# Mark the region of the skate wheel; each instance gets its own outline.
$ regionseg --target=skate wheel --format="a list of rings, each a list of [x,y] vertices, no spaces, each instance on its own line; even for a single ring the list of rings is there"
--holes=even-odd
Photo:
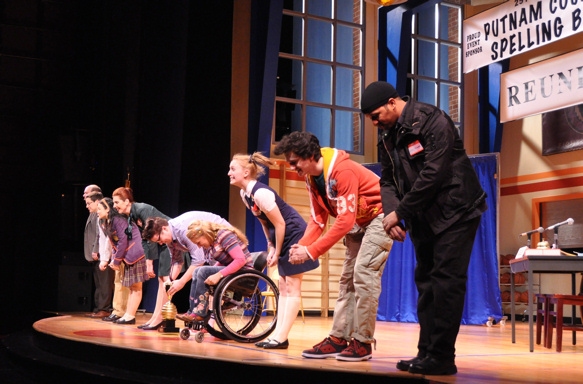
[[[183,328],[180,332],[180,337],[182,340],[186,340],[189,339],[190,335],[190,330],[187,328]]]

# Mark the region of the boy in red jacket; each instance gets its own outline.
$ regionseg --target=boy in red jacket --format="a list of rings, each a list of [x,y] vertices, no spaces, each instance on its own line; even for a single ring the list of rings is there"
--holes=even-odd
[[[332,148],[321,148],[317,137],[308,132],[294,132],[281,140],[273,152],[277,155],[284,154],[292,169],[305,179],[310,198],[311,214],[304,236],[290,250],[290,263],[302,263],[310,259],[314,260],[326,252],[344,236],[346,247],[346,257],[339,283],[339,296],[335,306],[333,326],[329,336],[309,350],[303,351],[302,356],[309,358],[321,358],[334,357],[342,361],[360,361],[372,358],[371,344],[375,342],[374,333],[379,296],[381,291],[381,278],[392,243],[382,226],[383,214],[380,193],[379,177],[363,166],[351,160],[345,151]],[[326,222],[330,216],[335,218],[334,224],[324,233]]]

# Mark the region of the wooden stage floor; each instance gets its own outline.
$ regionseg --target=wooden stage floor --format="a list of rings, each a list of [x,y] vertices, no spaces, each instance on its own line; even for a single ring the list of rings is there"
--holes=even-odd
[[[301,357],[301,351],[320,341],[326,336],[331,327],[332,318],[307,316],[304,323],[298,316],[290,335],[290,348],[286,350],[262,350],[250,344],[219,340],[207,334],[202,343],[196,342],[194,336],[182,341],[177,334],[141,331],[134,325],[117,325],[84,317],[80,314],[63,314],[37,321],[33,326],[37,333],[81,345],[95,345],[121,351],[127,355],[129,351],[180,357],[199,361],[232,363],[237,365],[279,369],[283,377],[289,369],[305,372],[307,384],[314,372],[329,372],[361,375],[363,380],[376,382],[380,379],[397,382],[464,383],[579,383],[583,381],[583,342],[576,346],[572,345],[570,332],[565,332],[562,353],[536,345],[534,352],[529,352],[528,337],[528,323],[517,322],[516,344],[511,343],[511,325],[477,326],[462,326],[458,339],[456,363],[459,371],[455,376],[422,376],[399,371],[394,366],[399,359],[409,358],[416,353],[418,325],[409,323],[377,322],[376,336],[377,344],[371,360],[364,362],[343,362],[332,359],[307,359]],[[136,325],[142,324],[149,318],[149,314],[138,314]],[[193,368],[190,372],[191,379],[197,373]],[[177,326],[182,326],[182,321],[176,320]]]

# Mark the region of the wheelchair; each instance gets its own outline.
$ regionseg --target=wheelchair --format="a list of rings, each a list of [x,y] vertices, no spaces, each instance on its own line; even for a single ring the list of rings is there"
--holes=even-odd
[[[254,261],[253,269],[243,269],[225,277],[215,286],[209,286],[210,292],[210,302],[209,315],[204,319],[200,321],[185,322],[185,327],[180,330],[179,334],[181,339],[185,340],[189,339],[191,332],[195,332],[195,340],[200,343],[204,340],[205,330],[214,337],[224,340],[232,340],[244,343],[252,343],[262,340],[271,334],[275,328],[277,317],[278,288],[272,280],[262,272],[265,268],[267,263],[267,251],[251,253]],[[266,308],[266,298],[262,293],[268,291],[275,292],[275,300],[269,301],[273,308]]]

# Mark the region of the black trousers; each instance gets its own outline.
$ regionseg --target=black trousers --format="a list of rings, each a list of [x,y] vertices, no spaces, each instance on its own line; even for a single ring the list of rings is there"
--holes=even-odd
[[[467,273],[475,236],[480,223],[480,217],[457,223],[442,233],[436,236],[416,236],[411,232],[411,239],[415,247],[417,264],[415,271],[415,281],[419,296],[417,306],[417,311],[420,328],[418,347],[418,356],[431,356],[441,360],[453,361],[455,357],[455,343],[459,330],[463,312],[466,291]]]
[[[94,312],[103,311],[112,311],[112,303],[114,283],[115,271],[108,267],[102,272],[99,267],[100,261],[93,261],[92,263],[93,277],[95,286],[94,299],[95,305]]]

